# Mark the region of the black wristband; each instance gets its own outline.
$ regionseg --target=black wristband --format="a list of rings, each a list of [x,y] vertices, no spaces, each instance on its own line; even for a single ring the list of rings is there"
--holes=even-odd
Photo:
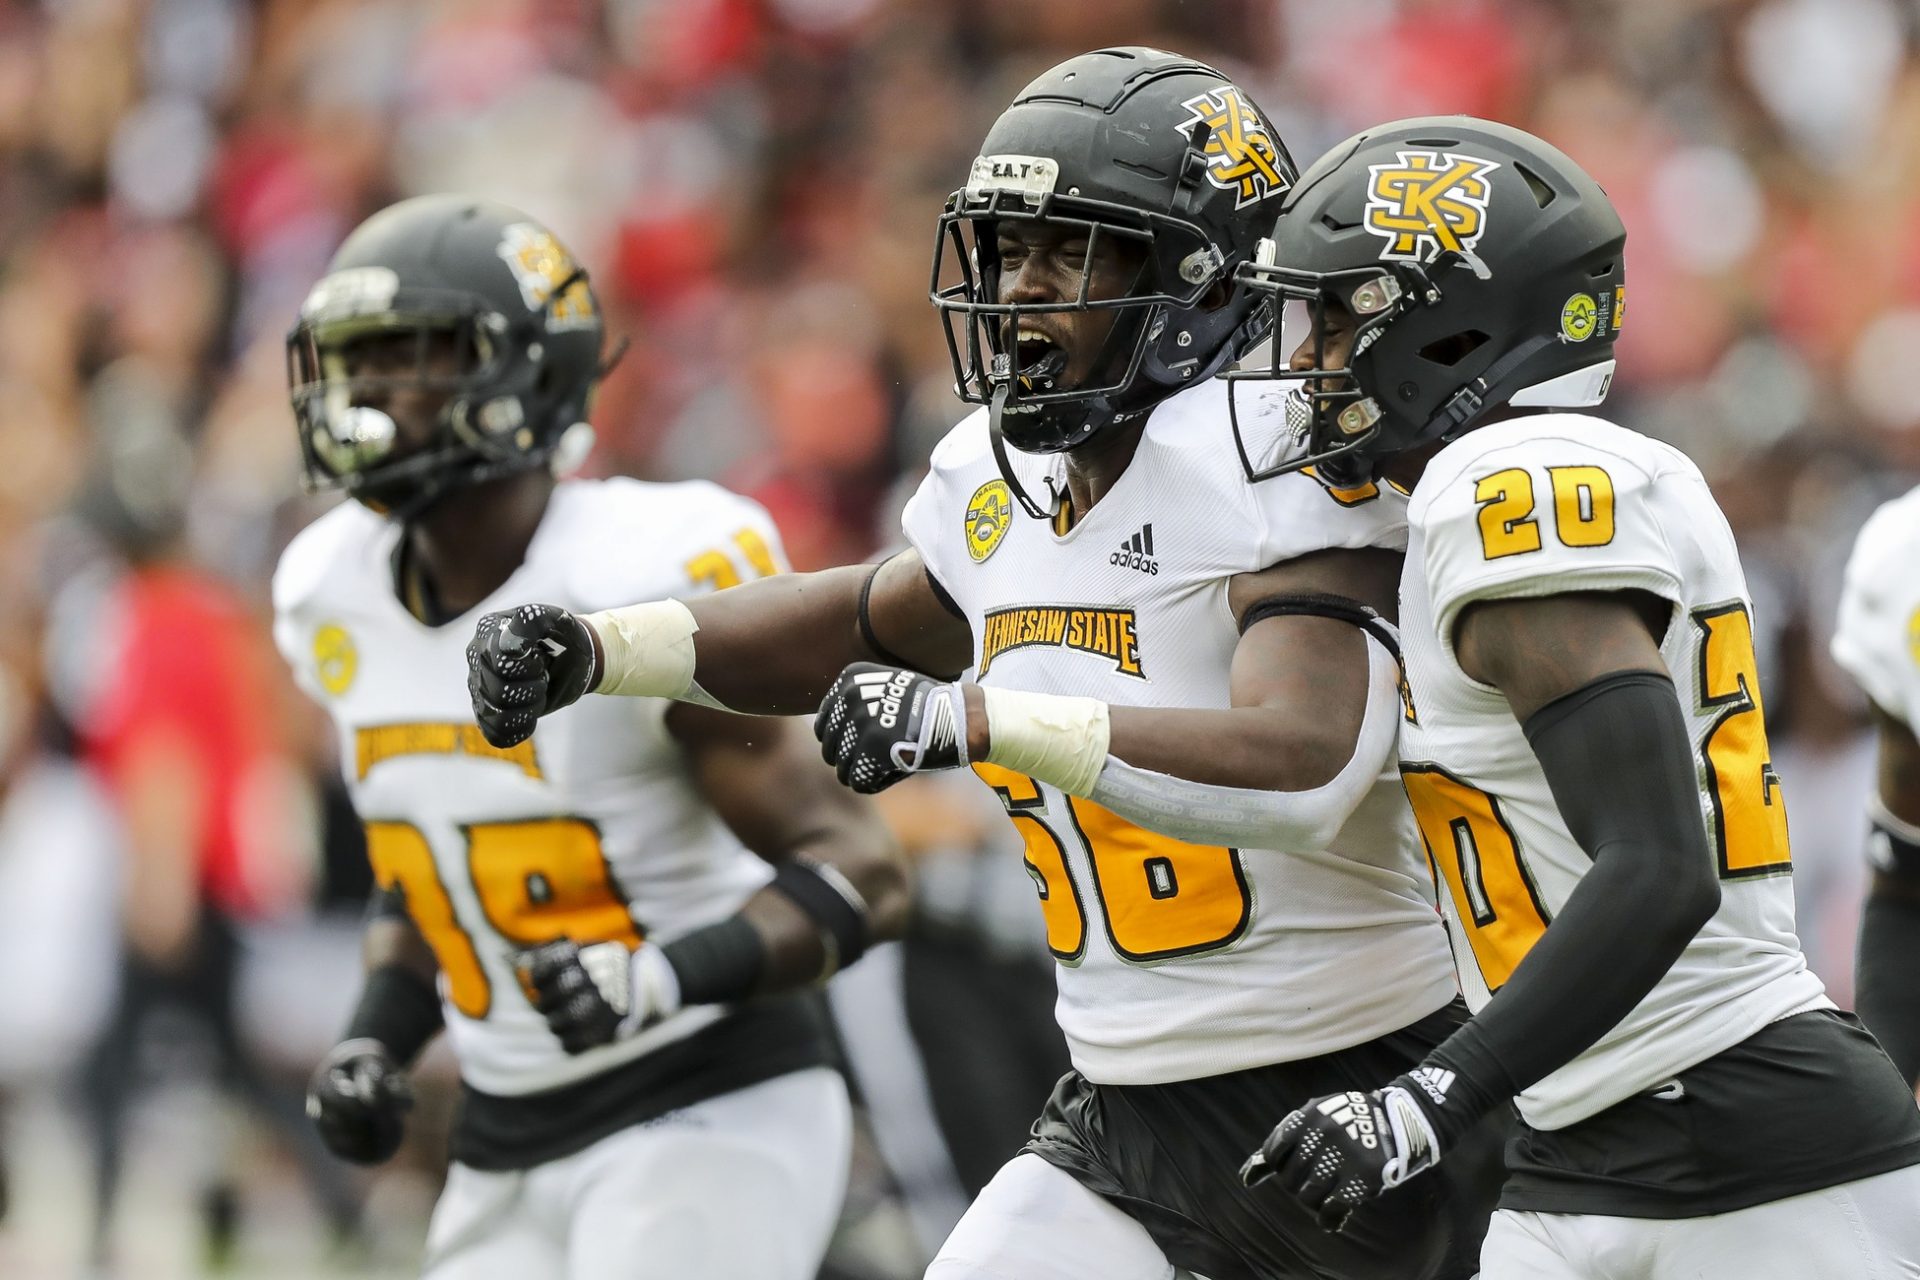
[[[398,964],[385,964],[369,972],[343,1040],[372,1039],[384,1045],[397,1063],[408,1066],[444,1024],[442,1005],[433,985],[416,972]]]
[[[1920,880],[1920,830],[1896,817],[1876,798],[1868,805],[1871,826],[1868,849],[1869,860],[1877,871]]]
[[[786,895],[819,926],[829,951],[822,979],[856,962],[871,942],[867,906],[855,887],[835,867],[800,854],[779,865],[770,887]]]
[[[662,945],[660,950],[674,970],[683,1005],[723,1003],[742,1000],[754,992],[766,963],[766,947],[757,929],[743,917],[737,915],[713,925],[707,926]]]

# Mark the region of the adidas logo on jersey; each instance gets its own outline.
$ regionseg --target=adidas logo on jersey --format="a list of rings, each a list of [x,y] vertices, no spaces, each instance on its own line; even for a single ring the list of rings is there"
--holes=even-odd
[[[1138,531],[1122,543],[1119,549],[1110,556],[1110,564],[1142,571],[1155,576],[1158,572],[1158,562],[1152,558],[1154,553],[1152,523],[1148,522]]]
[[[1408,1075],[1436,1105],[1442,1106],[1446,1105],[1446,1094],[1456,1077],[1456,1073],[1446,1069],[1430,1067],[1418,1067]]]
[[[867,714],[876,719],[883,728],[892,728],[896,726],[904,694],[914,679],[914,672],[903,670],[889,675],[885,672],[865,672],[855,675],[854,679],[861,692]]]
[[[1343,1127],[1348,1135],[1368,1150],[1377,1148],[1379,1141],[1373,1106],[1365,1094],[1353,1091],[1323,1099],[1318,1107],[1327,1117]]]

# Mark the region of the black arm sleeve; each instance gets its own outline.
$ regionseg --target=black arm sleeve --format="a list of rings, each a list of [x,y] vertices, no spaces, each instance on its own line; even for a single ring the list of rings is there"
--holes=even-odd
[[[1606,1034],[1649,993],[1718,907],[1720,885],[1702,818],[1690,738],[1673,683],[1662,673],[1624,672],[1603,677],[1546,705],[1523,726],[1570,832],[1593,863],[1557,917],[1487,1007],[1433,1052],[1428,1061],[1455,1071],[1481,1107],[1519,1092],[1574,1059]],[[1445,1127],[1462,1130],[1473,1119],[1462,1106]]]
[[[1859,938],[1856,978],[1856,1007],[1861,1020],[1878,1039],[1910,1087],[1920,1081],[1920,833],[1875,804],[1869,850],[1874,867],[1873,884],[1865,906]]]

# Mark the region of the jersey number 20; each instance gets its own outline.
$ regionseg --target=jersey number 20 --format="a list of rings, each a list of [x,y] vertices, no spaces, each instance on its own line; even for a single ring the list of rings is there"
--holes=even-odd
[[[1785,873],[1791,868],[1785,808],[1779,779],[1770,761],[1749,615],[1743,602],[1694,610],[1688,621],[1701,632],[1696,673],[1700,713],[1718,713],[1702,743],[1701,754],[1713,818],[1710,830],[1722,879],[1741,879]],[[1401,774],[1428,853],[1447,890],[1490,992],[1502,986],[1548,925],[1548,916],[1525,865],[1524,854],[1495,797],[1433,765],[1407,765]]]

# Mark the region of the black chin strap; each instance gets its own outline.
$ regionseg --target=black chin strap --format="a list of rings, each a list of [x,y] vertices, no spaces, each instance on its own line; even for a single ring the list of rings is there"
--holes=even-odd
[[[989,407],[989,437],[998,470],[1018,502],[1030,517],[1041,520],[1051,520],[1053,513],[1052,509],[1043,509],[1031,497],[1021,483],[1011,464],[1001,425],[1004,408],[1011,391],[1011,380],[1001,383],[994,392]],[[1050,475],[1047,479],[1051,500],[1057,506],[1058,494]]]

